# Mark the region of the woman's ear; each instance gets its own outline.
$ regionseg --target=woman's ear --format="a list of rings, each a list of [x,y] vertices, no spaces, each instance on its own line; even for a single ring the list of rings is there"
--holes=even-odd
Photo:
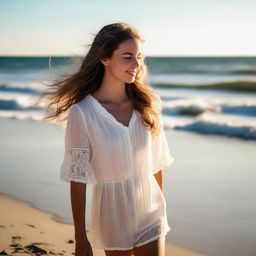
[[[108,64],[108,59],[104,58],[106,59],[101,59],[100,62],[105,66],[109,65]]]

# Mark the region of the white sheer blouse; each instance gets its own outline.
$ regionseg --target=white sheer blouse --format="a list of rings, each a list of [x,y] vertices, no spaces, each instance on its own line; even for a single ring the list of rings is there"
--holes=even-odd
[[[67,182],[71,181],[93,184],[93,193],[91,213],[91,218],[89,237],[94,248],[117,249],[123,250],[132,248],[136,244],[142,244],[160,235],[153,234],[146,237],[143,242],[142,236],[156,225],[158,219],[162,219],[160,232],[165,234],[170,230],[166,215],[166,202],[160,188],[153,175],[159,171],[172,164],[175,160],[170,154],[161,116],[161,134],[154,140],[149,130],[142,124],[139,111],[134,110],[128,126],[124,125],[115,119],[113,115],[104,108],[96,98],[89,94],[81,101],[71,106],[69,110],[65,136],[65,152],[60,171],[60,179]]]

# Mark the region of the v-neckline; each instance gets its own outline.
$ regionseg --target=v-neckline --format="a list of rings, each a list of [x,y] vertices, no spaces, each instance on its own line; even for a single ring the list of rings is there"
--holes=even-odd
[[[135,119],[136,111],[137,110],[133,109],[132,114],[128,123],[128,126],[125,125],[119,121],[104,107],[102,105],[96,98],[91,95],[91,94],[92,93],[88,94],[89,98],[93,100],[91,101],[96,104],[95,105],[102,114],[114,122],[114,123],[127,130],[130,129]]]

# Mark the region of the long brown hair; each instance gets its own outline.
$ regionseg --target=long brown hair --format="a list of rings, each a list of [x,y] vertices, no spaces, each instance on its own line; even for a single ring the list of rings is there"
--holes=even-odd
[[[75,73],[70,75],[66,75],[66,78],[61,80],[54,80],[45,85],[51,87],[40,95],[36,104],[45,99],[48,101],[46,112],[52,108],[53,112],[50,114],[43,117],[43,120],[47,120],[58,119],[58,123],[60,124],[67,120],[67,111],[71,106],[72,104],[80,102],[87,95],[96,91],[100,88],[104,74],[104,66],[100,60],[106,58],[111,58],[113,51],[117,49],[120,43],[129,39],[136,39],[143,43],[145,41],[137,30],[128,24],[123,22],[119,22],[104,26],[96,35],[90,48],[83,60],[79,70]],[[135,109],[141,113],[141,119],[143,124],[151,131],[152,135],[157,135],[160,127],[159,116],[162,110],[162,106],[160,98],[150,86],[148,82],[147,67],[144,62],[146,56],[142,56],[142,63],[136,75],[135,80],[132,85],[125,83],[125,90],[128,97],[133,101]]]

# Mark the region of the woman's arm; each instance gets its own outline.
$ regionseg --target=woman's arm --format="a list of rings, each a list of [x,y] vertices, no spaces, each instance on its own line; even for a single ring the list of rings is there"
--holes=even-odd
[[[75,237],[76,241],[87,239],[86,228],[85,222],[86,202],[86,184],[84,183],[77,182],[71,181],[70,187],[71,199],[71,203],[73,216],[75,231]]]
[[[154,175],[154,176],[156,179],[158,183],[160,188],[161,188],[162,191],[163,187],[163,177],[162,170],[160,170],[155,174]]]

